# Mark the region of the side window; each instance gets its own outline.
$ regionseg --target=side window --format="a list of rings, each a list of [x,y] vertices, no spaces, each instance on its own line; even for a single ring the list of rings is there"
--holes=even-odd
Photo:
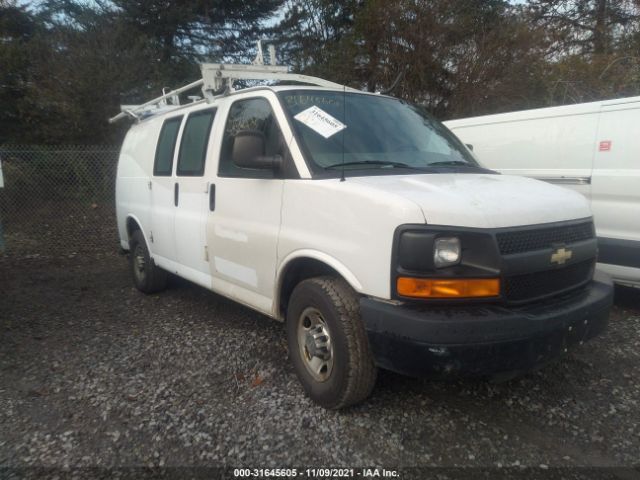
[[[215,113],[215,110],[205,110],[192,113],[188,116],[181,140],[178,157],[177,170],[177,175],[182,176],[203,176],[204,170],[209,136]]]
[[[173,159],[176,142],[179,129],[182,120],[182,116],[166,119],[161,129],[155,155],[153,172],[154,176],[172,176]]]
[[[246,130],[259,130],[265,135],[265,156],[280,155],[286,157],[286,145],[270,105],[266,99],[262,98],[245,99],[234,102],[230,109],[225,128],[219,164],[219,176],[261,178],[274,178],[274,172],[270,170],[241,168],[232,162],[232,151],[235,135],[239,132]]]

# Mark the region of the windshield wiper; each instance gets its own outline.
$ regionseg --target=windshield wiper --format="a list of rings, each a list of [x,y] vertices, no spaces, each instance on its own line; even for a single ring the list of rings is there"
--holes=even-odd
[[[452,160],[448,161],[443,161],[433,162],[428,164],[429,167],[438,166],[459,166],[476,167],[476,165],[471,164],[468,162],[460,160]]]
[[[375,166],[399,168],[404,168],[420,170],[425,169],[421,167],[412,166],[408,164],[400,162],[386,161],[364,160],[360,161],[355,161],[333,164],[323,168],[330,169],[339,168],[343,166],[355,166],[359,165],[370,166]]]
[[[450,161],[443,161],[435,162],[428,164],[428,167],[435,167],[434,170],[437,170],[437,166],[438,167],[466,168],[465,172],[472,173],[499,174],[496,172],[480,165],[474,164],[459,160],[452,160]],[[440,170],[441,174],[447,172],[447,170]],[[458,170],[457,173],[463,173],[462,171]]]

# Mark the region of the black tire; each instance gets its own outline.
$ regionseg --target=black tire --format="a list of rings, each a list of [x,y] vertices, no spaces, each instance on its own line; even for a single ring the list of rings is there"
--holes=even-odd
[[[361,402],[371,394],[377,377],[377,370],[369,346],[365,330],[359,312],[358,296],[343,279],[327,276],[322,276],[304,280],[296,286],[292,293],[287,310],[286,325],[289,353],[296,373],[307,395],[318,404],[329,409],[339,409]],[[312,323],[306,316],[307,311],[321,320],[315,321],[326,325],[328,335],[319,337],[331,343],[333,353],[329,356],[325,347],[323,355],[332,358],[330,370],[325,370],[326,378],[320,380],[314,376],[309,360],[316,356],[319,350],[310,338],[313,355],[308,354],[307,343],[298,339],[313,328],[305,330],[303,325]],[[314,375],[323,375],[317,371]]]
[[[129,261],[132,276],[135,287],[142,292],[148,294],[155,293],[164,289],[167,283],[167,272],[156,266],[151,257],[143,235],[140,230],[136,230],[132,235],[130,241],[130,248]]]

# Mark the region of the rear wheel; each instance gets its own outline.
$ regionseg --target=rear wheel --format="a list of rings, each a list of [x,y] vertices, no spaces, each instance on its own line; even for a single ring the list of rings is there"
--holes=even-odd
[[[148,294],[157,292],[162,290],[166,287],[167,279],[167,272],[156,266],[153,260],[150,256],[149,251],[141,231],[137,230],[131,235],[130,246],[130,253],[129,258],[133,281],[136,288],[141,291]]]
[[[374,386],[377,372],[369,346],[365,330],[359,315],[359,304],[357,295],[345,281],[339,278],[325,276],[305,280],[298,284],[292,293],[287,312],[286,324],[289,349],[292,362],[305,391],[310,398],[326,408],[337,409],[358,403],[369,396]]]

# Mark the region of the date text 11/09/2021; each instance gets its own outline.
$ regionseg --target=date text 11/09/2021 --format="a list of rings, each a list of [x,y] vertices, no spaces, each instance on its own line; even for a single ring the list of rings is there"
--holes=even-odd
[[[303,469],[287,468],[279,469],[277,468],[242,468],[238,469],[234,469],[233,474],[235,478],[293,478],[299,477],[304,478],[399,478],[400,476],[397,470],[380,468],[308,468]]]

